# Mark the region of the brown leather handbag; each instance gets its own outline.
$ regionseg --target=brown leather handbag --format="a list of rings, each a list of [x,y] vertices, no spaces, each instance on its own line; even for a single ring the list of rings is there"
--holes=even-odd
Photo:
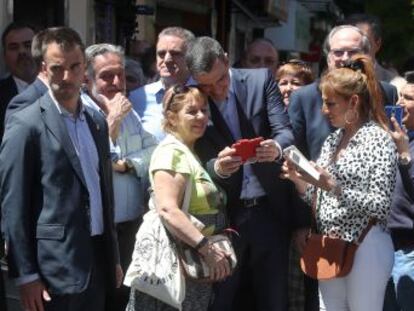
[[[346,276],[351,270],[355,253],[357,249],[357,244],[349,242],[336,238],[331,238],[324,235],[311,233],[309,237],[304,251],[300,259],[301,270],[307,275],[312,278],[320,280],[326,280],[334,278]]]
[[[309,236],[304,250],[300,259],[301,270],[308,276],[314,279],[321,280],[327,280],[339,277],[344,277],[351,271],[355,254],[359,244],[362,242],[368,232],[375,223],[375,220],[370,220],[369,224],[364,230],[359,238],[356,242],[348,242],[338,238],[332,238],[328,236],[311,232]],[[312,204],[315,217],[316,213],[316,204]]]

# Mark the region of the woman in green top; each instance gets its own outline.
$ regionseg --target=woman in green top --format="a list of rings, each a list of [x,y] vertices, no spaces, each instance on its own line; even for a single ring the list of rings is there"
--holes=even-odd
[[[212,282],[221,280],[227,277],[230,273],[228,254],[213,244],[209,243],[205,237],[224,230],[226,224],[224,212],[225,195],[212,181],[209,175],[200,164],[193,151],[195,141],[204,134],[208,121],[208,106],[206,97],[196,87],[174,86],[167,91],[164,97],[163,106],[164,119],[163,128],[169,134],[165,139],[155,150],[152,156],[149,169],[151,185],[154,190],[157,210],[169,230],[174,236],[197,250],[201,253],[209,267]],[[199,283],[186,278],[186,295],[183,304],[183,311],[190,311],[207,310],[210,301],[211,291],[211,283]],[[127,311],[147,310],[174,310],[173,308],[154,298],[140,292],[134,291],[131,296]],[[188,182],[191,183],[191,195],[188,208],[189,215],[194,216],[204,224],[204,228],[200,230],[193,224],[185,213],[180,210]]]

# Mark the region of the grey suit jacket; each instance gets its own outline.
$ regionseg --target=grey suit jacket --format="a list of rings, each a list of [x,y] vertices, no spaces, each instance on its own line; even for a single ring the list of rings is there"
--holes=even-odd
[[[23,109],[32,104],[41,97],[48,91],[48,87],[37,77],[36,80],[31,84],[22,92],[11,99],[7,107],[5,114],[4,123],[6,128],[8,120],[12,114]]]
[[[68,294],[82,292],[88,285],[93,266],[92,247],[89,226],[89,196],[79,160],[67,131],[65,124],[48,92],[33,104],[11,116],[0,151],[0,195],[6,240],[8,244],[8,254],[9,270],[11,277],[19,277],[38,273],[53,294]],[[109,267],[107,275],[109,283],[115,285],[115,265],[119,260],[113,217],[112,171],[109,150],[108,130],[104,118],[98,113],[86,107],[85,115],[99,155],[99,172],[101,185],[106,253],[102,254]]]
[[[4,125],[4,118],[7,106],[10,101],[14,96],[18,94],[18,90],[15,82],[12,76],[11,75],[6,78],[1,80],[0,81],[0,142],[3,135]]]

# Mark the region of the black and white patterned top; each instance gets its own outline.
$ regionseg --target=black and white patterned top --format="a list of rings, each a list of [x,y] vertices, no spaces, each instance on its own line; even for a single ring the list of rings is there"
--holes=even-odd
[[[369,121],[363,125],[351,139],[340,158],[334,163],[332,159],[344,133],[344,129],[339,129],[330,135],[324,143],[317,164],[327,169],[341,187],[341,194],[337,196],[331,193],[318,189],[317,220],[318,231],[323,234],[349,241],[356,241],[369,222],[370,218],[375,218],[384,229],[391,205],[391,199],[395,184],[397,165],[397,153],[395,145],[390,135],[375,122]],[[306,200],[311,203],[315,189],[313,186],[308,188],[306,195]]]

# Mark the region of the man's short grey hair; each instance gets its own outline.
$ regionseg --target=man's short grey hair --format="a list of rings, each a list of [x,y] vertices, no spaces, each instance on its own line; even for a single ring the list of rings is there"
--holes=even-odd
[[[185,48],[186,50],[189,44],[189,43],[195,39],[195,35],[190,31],[184,28],[175,26],[173,27],[168,27],[164,29],[160,32],[158,36],[158,41],[161,37],[166,36],[172,36],[177,37],[183,40]]]
[[[368,37],[357,27],[352,25],[341,25],[333,28],[327,36],[323,45],[323,50],[326,57],[332,48],[330,46],[331,40],[336,33],[344,29],[351,29],[357,32],[361,35],[362,38],[361,43],[361,49],[363,53],[368,54],[371,48]]]
[[[87,65],[87,74],[88,78],[93,80],[95,79],[94,62],[95,58],[100,55],[103,55],[107,53],[115,54],[120,57],[123,66],[125,66],[125,56],[124,51],[122,47],[106,43],[102,43],[100,44],[95,44],[90,46],[86,48],[85,52]]]
[[[215,61],[218,59],[224,62],[227,60],[226,55],[224,51],[219,42],[212,38],[204,36],[196,39],[192,42],[187,50],[186,55],[186,63],[189,70],[193,76],[198,74],[209,73],[214,65]]]

